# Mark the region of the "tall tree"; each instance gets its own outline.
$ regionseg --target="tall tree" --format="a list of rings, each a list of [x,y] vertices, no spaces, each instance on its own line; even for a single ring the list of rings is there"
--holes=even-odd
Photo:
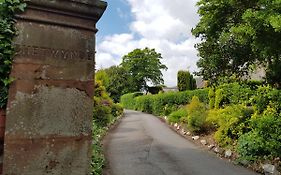
[[[120,101],[120,97],[125,94],[131,92],[133,92],[131,88],[132,81],[131,78],[128,73],[123,67],[119,66],[113,66],[105,70],[106,72],[109,77],[109,83],[107,87],[106,88],[109,93],[111,98],[116,102],[118,102]]]
[[[123,67],[119,66],[112,66],[112,67],[104,69],[98,70],[95,77],[96,79],[96,81],[100,81],[105,88],[109,95],[114,101],[115,102],[119,102],[121,94],[122,95],[130,92],[134,92],[133,91],[131,88],[131,78],[127,72]]]
[[[234,74],[241,77],[243,75],[247,73],[254,64],[258,64],[262,65],[266,68],[268,81],[280,87],[281,78],[281,74],[274,73],[281,69],[281,64],[275,64],[280,63],[281,57],[281,51],[280,47],[281,43],[281,0],[273,0],[269,1],[265,0],[200,0],[198,3],[199,8],[198,12],[200,16],[200,21],[192,32],[195,36],[201,38],[202,42],[196,46],[199,51],[200,59],[198,63],[200,70],[198,74],[203,76],[212,82],[223,76]]]
[[[178,70],[177,79],[177,84],[179,91],[193,90],[196,89],[196,81],[193,77],[193,75],[191,75],[189,71],[185,71],[181,70],[179,72]]]
[[[161,62],[162,57],[160,53],[158,53],[153,49],[146,48],[144,49],[136,49],[124,56],[122,60],[121,66],[128,72],[130,76],[132,81],[132,85],[131,86],[133,91],[148,90],[148,84],[149,82],[155,85],[164,84],[163,75],[161,71],[162,70],[167,70],[167,67],[163,64]]]

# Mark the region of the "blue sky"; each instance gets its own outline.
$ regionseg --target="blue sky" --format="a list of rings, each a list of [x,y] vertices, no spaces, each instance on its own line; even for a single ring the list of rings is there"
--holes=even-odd
[[[156,51],[161,53],[163,58],[162,62],[168,67],[168,71],[163,72],[165,83],[168,86],[176,86],[177,72],[180,70],[184,70],[188,69],[192,72],[197,70],[196,63],[198,59],[196,50],[193,45],[198,41],[191,34],[191,29],[196,25],[199,20],[197,13],[196,0],[104,0],[108,3],[108,7],[103,16],[97,24],[99,31],[97,35],[97,54],[96,59],[97,65],[97,69],[106,68],[111,66],[120,64],[122,56],[135,49],[147,47],[156,49]]]
[[[129,25],[132,20],[132,17],[130,11],[130,7],[128,3],[126,1],[122,0],[107,0],[108,6],[106,10],[106,11],[102,17],[102,19],[98,22],[97,27],[99,31],[97,35],[99,40],[103,37],[111,34],[115,34],[120,33],[129,32]]]

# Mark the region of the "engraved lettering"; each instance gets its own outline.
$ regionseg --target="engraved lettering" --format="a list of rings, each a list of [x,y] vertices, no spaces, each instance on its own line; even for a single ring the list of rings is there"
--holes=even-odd
[[[33,46],[33,55],[35,56],[39,56],[40,48],[35,46],[34,48]]]
[[[52,52],[51,57],[54,58],[59,58],[59,52],[60,54],[59,50],[55,49],[51,49],[51,54]]]
[[[65,50],[61,50],[62,58],[67,59],[69,55],[69,51]]]
[[[75,60],[73,59],[89,60],[94,61],[95,55],[95,53],[96,52],[87,50],[86,52],[77,50],[70,50],[64,49],[50,48],[34,46],[29,46],[25,45],[15,44],[15,49],[17,57],[18,56],[27,56],[35,58],[43,58],[45,57],[59,59],[68,59]]]
[[[77,58],[75,59],[80,58],[79,53],[78,51],[71,51],[70,58],[72,59],[74,59]]]

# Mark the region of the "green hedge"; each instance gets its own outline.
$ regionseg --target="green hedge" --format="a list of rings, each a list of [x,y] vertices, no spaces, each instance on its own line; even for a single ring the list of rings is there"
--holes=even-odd
[[[215,94],[215,96],[213,96],[213,92],[210,92],[210,101],[211,99],[213,104],[213,100],[215,100],[214,102],[215,104],[214,105],[216,109],[223,107],[223,106],[241,104],[249,104],[250,102],[251,97],[255,94],[255,91],[251,89],[248,85],[244,84],[234,83],[226,83],[216,87]]]
[[[206,104],[208,104],[208,89],[201,89],[197,90],[180,92],[171,92],[163,93],[155,95],[147,95],[139,96],[139,93],[127,94],[123,95],[121,98],[121,104],[122,104],[124,108],[142,111],[143,112],[151,113],[155,115],[168,115],[172,112],[176,110],[181,106],[190,103],[191,100],[193,96],[197,96],[200,100],[202,102]]]
[[[137,92],[136,93],[132,93],[126,94],[122,96],[121,95],[120,102],[124,108],[129,109],[135,110],[135,97],[137,97],[143,95],[143,93]]]
[[[168,121],[171,123],[178,123],[182,122],[183,117],[184,118],[187,118],[188,114],[187,107],[185,106],[171,113],[168,117]]]

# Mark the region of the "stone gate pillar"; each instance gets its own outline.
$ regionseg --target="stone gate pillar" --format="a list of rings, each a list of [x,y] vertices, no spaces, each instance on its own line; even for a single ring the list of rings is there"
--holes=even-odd
[[[102,15],[106,7],[106,3],[99,0],[29,0],[25,13],[16,16],[19,34],[15,41],[16,52],[11,75],[15,80],[10,87],[6,121],[3,170],[3,175],[43,175],[47,174],[58,175],[86,175],[90,173],[92,116],[93,100],[93,79],[95,59],[95,42],[96,24]]]

